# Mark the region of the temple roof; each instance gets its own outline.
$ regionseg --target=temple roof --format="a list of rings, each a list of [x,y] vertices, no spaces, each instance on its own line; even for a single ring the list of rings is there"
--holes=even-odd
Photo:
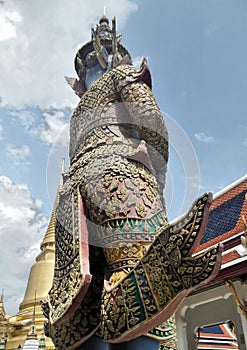
[[[202,246],[206,246],[205,243],[210,242],[210,245],[220,242],[233,236],[234,235],[244,231],[244,222],[242,216],[247,216],[247,202],[245,198],[247,191],[247,175],[217,194],[213,198],[213,202],[211,206],[210,211],[208,222],[204,236],[201,242]]]
[[[202,251],[219,243],[224,243],[224,250],[222,256],[222,263],[220,275],[225,279],[237,277],[247,272],[247,227],[246,223],[247,219],[247,174],[234,183],[217,193],[213,197],[213,201],[210,208],[208,221],[204,235],[201,241],[200,247],[197,249],[197,253]]]
[[[236,336],[233,334],[227,324],[218,324],[199,329],[196,335],[197,335],[198,342],[197,349],[200,350],[213,350],[220,349],[222,350],[239,349]]]

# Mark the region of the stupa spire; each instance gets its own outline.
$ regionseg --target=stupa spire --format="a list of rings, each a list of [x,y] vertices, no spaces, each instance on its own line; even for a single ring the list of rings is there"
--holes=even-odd
[[[4,306],[4,289],[2,289],[2,292],[0,302],[0,315],[1,317],[5,317],[6,315],[5,309]]]
[[[44,333],[42,333],[39,341],[39,345],[38,349],[46,349],[46,344],[45,337]]]
[[[37,290],[35,290],[34,302],[33,311],[32,322],[30,331],[27,336],[23,348],[23,350],[38,350],[39,343],[38,340],[37,334],[35,328],[35,324],[36,306],[36,300]]]
[[[65,157],[62,157],[61,168],[60,174],[60,178],[57,195],[55,201],[49,224],[45,235],[41,243],[41,245],[40,247],[42,251],[48,246],[50,245],[54,245],[55,239],[55,231],[56,213],[56,209],[58,204],[60,192],[63,185],[63,175],[65,171]]]
[[[0,342],[0,350],[5,350],[6,348],[6,340],[5,335],[2,335]]]

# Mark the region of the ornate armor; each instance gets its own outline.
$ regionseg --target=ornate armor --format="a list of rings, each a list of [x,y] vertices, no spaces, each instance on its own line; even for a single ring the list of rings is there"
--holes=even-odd
[[[200,283],[204,283],[216,273],[219,263],[218,247],[192,259],[191,254],[202,236],[211,196],[207,194],[198,199],[184,218],[172,226],[168,225],[163,197],[163,192],[168,154],[168,141],[167,130],[161,113],[151,91],[151,77],[145,59],[139,71],[134,68],[129,60],[121,56],[127,52],[117,41],[114,30],[110,30],[106,20],[102,21],[94,34],[94,50],[101,52],[101,39],[105,41],[106,52],[100,56],[101,66],[106,70],[104,74],[85,91],[86,58],[92,48],[92,42],[80,49],[76,59],[76,67],[81,79],[72,85],[82,97],[71,119],[70,138],[70,168],[64,176],[64,184],[60,194],[56,218],[56,255],[53,285],[49,293],[48,303],[44,303],[44,312],[49,321],[46,328],[58,349],[74,349],[84,342],[93,334],[97,334],[106,341],[111,343],[127,341],[146,333],[157,338],[165,334],[164,328],[153,330],[172,315],[178,305],[189,292]],[[112,54],[111,67],[107,71],[103,59],[106,54]],[[109,37],[114,39],[111,47],[108,41]],[[94,56],[90,55],[90,62],[94,60]]]

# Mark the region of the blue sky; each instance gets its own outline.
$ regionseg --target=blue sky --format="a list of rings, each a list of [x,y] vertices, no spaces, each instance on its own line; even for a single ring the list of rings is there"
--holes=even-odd
[[[110,19],[116,15],[118,31],[122,33],[122,42],[129,50],[136,63],[144,56],[148,59],[153,81],[153,92],[166,119],[170,134],[170,156],[166,190],[168,216],[170,221],[185,211],[198,194],[207,191],[215,193],[246,174],[247,130],[247,41],[247,4],[245,0],[95,0],[87,1],[54,0],[46,4],[40,0],[5,0],[0,4],[0,142],[1,146],[0,161],[0,240],[1,244],[0,265],[0,288],[5,288],[5,300],[7,312],[15,314],[23,297],[30,268],[39,252],[39,245],[46,229],[57,188],[62,155],[68,160],[67,147],[69,118],[78,101],[64,79],[65,75],[75,77],[73,62],[75,53],[79,46],[90,39],[90,28],[96,24],[105,5]]]

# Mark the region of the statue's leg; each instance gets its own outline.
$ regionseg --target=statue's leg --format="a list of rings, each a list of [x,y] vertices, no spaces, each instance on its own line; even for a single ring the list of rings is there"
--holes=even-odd
[[[81,347],[76,348],[76,350],[108,350],[108,344],[102,341],[99,337],[95,336],[92,336],[90,339],[80,346]]]
[[[109,350],[142,350],[146,349],[151,350],[158,350],[160,345],[160,343],[159,341],[148,337],[142,336],[128,342],[124,342],[115,344],[110,344],[109,346]]]

